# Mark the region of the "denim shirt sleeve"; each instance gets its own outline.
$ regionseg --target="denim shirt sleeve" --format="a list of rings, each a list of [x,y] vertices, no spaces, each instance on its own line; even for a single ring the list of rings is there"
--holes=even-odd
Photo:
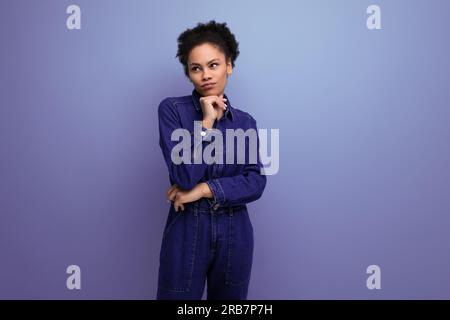
[[[191,162],[187,164],[186,163],[176,164],[171,160],[171,153],[175,145],[179,144],[179,141],[171,141],[171,135],[174,130],[182,128],[180,117],[175,105],[171,101],[169,97],[160,102],[158,109],[159,133],[159,143],[166,163],[169,171],[169,176],[172,183],[176,184],[182,189],[188,190],[194,188],[200,181],[204,177],[207,166],[207,164],[202,161],[198,164],[194,162],[194,156],[201,156],[201,149],[210,142],[203,139],[195,142],[193,133],[190,133],[191,143]]]
[[[206,182],[210,188],[214,198],[212,205],[217,208],[220,206],[235,206],[245,204],[256,200],[260,198],[265,188],[267,177],[260,172],[262,167],[259,151],[260,147],[259,136],[257,138],[257,150],[258,152],[256,164],[246,164],[242,173],[241,174],[229,177],[222,177],[210,180]],[[258,132],[256,122],[253,118],[251,122],[251,127]],[[246,147],[248,153],[248,144]]]

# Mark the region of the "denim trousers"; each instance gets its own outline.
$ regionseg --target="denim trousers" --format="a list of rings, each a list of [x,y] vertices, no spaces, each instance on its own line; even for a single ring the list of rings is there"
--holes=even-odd
[[[213,209],[210,199],[203,198],[194,202],[185,204],[185,210],[176,212],[172,203],[167,219],[162,238],[158,279],[157,299],[162,300],[176,299],[187,300],[198,300],[202,298],[206,281],[208,300],[246,300],[252,265],[254,241],[253,236],[253,228],[248,213],[246,205]]]

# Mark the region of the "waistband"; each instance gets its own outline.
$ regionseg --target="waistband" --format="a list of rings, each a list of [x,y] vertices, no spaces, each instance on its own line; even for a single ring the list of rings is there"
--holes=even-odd
[[[212,212],[216,214],[225,213],[232,213],[239,210],[246,209],[246,205],[245,204],[236,206],[226,206],[218,205],[214,204],[213,200],[211,199],[206,198],[202,198],[196,201],[184,204],[185,209],[187,209],[194,210],[198,212],[210,213]]]

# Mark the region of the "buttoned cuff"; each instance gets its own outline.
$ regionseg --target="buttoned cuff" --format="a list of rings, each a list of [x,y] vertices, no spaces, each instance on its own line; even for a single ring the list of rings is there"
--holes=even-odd
[[[213,179],[206,182],[208,185],[213,195],[214,201],[213,199],[212,205],[213,209],[217,209],[219,206],[225,202],[225,195],[222,187],[220,183],[217,179]]]

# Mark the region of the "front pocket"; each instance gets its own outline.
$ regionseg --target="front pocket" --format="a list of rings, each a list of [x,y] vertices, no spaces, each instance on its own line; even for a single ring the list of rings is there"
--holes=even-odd
[[[189,291],[191,287],[198,235],[198,216],[189,211],[185,211],[181,213],[176,213],[172,220],[168,223],[163,238],[160,255],[160,262],[158,282],[158,287],[165,290],[177,292],[182,292]]]
[[[245,209],[234,212],[234,214],[229,216],[228,237],[228,257],[226,278],[226,282],[228,285],[237,286],[247,283],[250,279],[253,257],[254,240],[253,237],[253,228],[246,209]]]

